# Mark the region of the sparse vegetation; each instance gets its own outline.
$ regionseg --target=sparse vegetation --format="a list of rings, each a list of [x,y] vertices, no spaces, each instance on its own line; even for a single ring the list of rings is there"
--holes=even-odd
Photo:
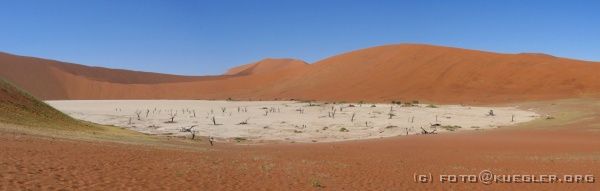
[[[463,127],[460,126],[454,125],[453,126],[449,125],[444,125],[446,126],[441,126],[439,127],[448,131],[454,131]]]
[[[343,127],[342,128],[341,127],[339,131],[342,132],[349,132],[349,130],[347,128]]]
[[[235,137],[234,140],[239,143],[240,142],[245,141],[248,139],[240,137]]]
[[[309,107],[315,107],[320,106],[322,105],[314,103],[311,101],[309,101],[308,104]]]
[[[384,128],[386,129],[390,129],[398,127],[399,126],[389,125]]]
[[[312,187],[319,188],[324,188],[324,187],[321,182],[317,179],[312,179],[311,182]]]

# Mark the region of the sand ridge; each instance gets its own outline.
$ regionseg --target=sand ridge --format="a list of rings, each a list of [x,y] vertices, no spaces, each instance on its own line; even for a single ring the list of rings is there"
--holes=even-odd
[[[295,70],[300,68],[307,67],[308,63],[300,60],[292,59],[278,59],[269,58],[261,60],[255,63],[247,64],[235,67],[228,70],[224,75],[246,75],[266,73],[274,72],[278,72],[278,70]]]

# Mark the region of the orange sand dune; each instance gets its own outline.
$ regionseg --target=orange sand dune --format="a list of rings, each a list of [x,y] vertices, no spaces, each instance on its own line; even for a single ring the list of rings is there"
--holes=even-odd
[[[596,97],[600,91],[599,63],[560,58],[541,54],[503,54],[429,45],[404,44],[374,47],[355,51],[331,57],[312,64],[306,64],[302,61],[289,59],[269,59],[231,69],[223,76],[203,77],[180,76],[89,67],[39,59],[0,54],[0,76],[11,81],[42,99],[245,99],[303,99],[345,101],[360,101],[422,100],[431,102],[450,103],[491,103],[574,97]]]
[[[304,75],[305,79],[318,79],[318,83],[313,82],[313,86],[303,86],[295,91],[296,95],[302,95],[306,98],[358,100],[365,99],[382,101],[397,99],[407,100],[418,99],[440,102],[497,102],[583,96],[597,94],[600,90],[600,78],[597,74],[600,70],[600,63],[587,62],[541,55],[527,54],[500,54],[462,49],[422,45],[390,45],[364,49],[336,56],[317,62],[313,68]]]

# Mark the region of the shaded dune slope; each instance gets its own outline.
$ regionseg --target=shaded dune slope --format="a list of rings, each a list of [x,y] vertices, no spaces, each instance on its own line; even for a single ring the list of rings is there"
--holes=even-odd
[[[287,100],[292,99],[346,101],[363,101],[419,100],[443,103],[491,103],[575,97],[597,97],[600,90],[599,63],[560,58],[541,54],[503,54],[446,47],[412,44],[403,44],[374,47],[350,52],[328,58],[312,64],[292,59],[268,59],[230,69],[225,75],[209,77],[190,77],[89,67],[39,59],[6,55],[0,55],[0,75],[8,79],[41,99],[216,99],[271,100],[276,99]],[[31,78],[21,74],[28,72],[36,73]]]
[[[222,76],[183,76],[164,74],[116,69],[111,69],[99,67],[93,67],[50,60],[0,53],[0,76],[10,81],[29,92],[40,99],[69,99],[70,97],[67,93],[67,89],[73,88],[69,82],[61,81],[67,76],[72,75],[80,77],[90,81],[115,83],[116,84],[151,84],[180,82],[218,79]]]

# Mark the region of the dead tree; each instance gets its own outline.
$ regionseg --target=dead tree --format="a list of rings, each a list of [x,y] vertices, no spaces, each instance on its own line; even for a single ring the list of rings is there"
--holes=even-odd
[[[248,120],[251,118],[247,118],[247,119],[237,124],[240,125],[244,125],[248,124]]]
[[[353,122],[355,117],[356,113],[353,113],[351,117],[351,122]]]
[[[329,117],[334,118],[335,118],[335,116],[337,109],[332,107],[332,112],[329,112]]]
[[[177,115],[177,110],[174,114],[172,110],[169,114],[169,119],[170,119],[169,123],[174,123],[174,119]]]
[[[494,112],[495,111],[491,110],[488,112],[488,116],[495,116]]]
[[[433,131],[428,131],[426,130],[422,127],[420,127],[422,131],[421,135],[422,134],[437,134],[436,131],[438,129],[431,130]]]
[[[221,107],[222,113],[225,113],[226,109],[225,107]]]
[[[511,122],[515,122],[514,117],[515,119],[515,115],[513,114],[511,118]]]
[[[214,140],[215,139],[211,136],[210,135],[208,139],[211,146],[215,145],[213,144]]]
[[[140,120],[141,120],[140,114],[141,116],[142,111],[138,110],[136,110],[135,113],[137,115],[137,119]]]
[[[183,132],[189,132],[192,136],[191,140],[192,139],[194,139],[196,134],[196,131],[192,129],[198,125],[194,125],[188,128],[182,127],[180,131]]]
[[[213,125],[217,125],[215,117],[213,115],[212,119]]]
[[[394,117],[395,115],[396,114],[392,113],[387,114],[389,115],[389,118],[387,119],[392,119],[393,115]]]
[[[148,110],[147,108],[146,115],[146,117],[147,119],[150,112],[149,108]]]

